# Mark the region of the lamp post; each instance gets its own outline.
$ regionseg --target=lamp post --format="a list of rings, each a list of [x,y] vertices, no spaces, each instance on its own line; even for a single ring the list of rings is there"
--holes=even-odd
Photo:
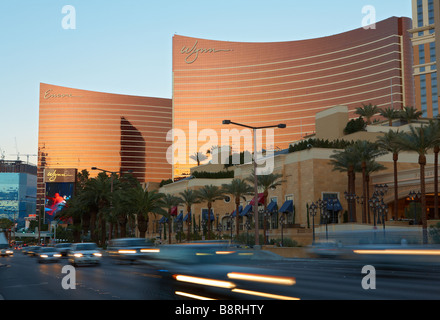
[[[408,196],[409,196],[409,200],[413,202],[414,206],[414,226],[417,225],[417,219],[416,215],[417,213],[416,208],[417,210],[416,203],[420,198],[421,200],[421,193],[420,191],[416,192],[413,190],[411,190]]]
[[[245,225],[247,236],[247,245],[249,248],[249,230],[251,229],[251,225],[249,220],[247,219],[246,223],[245,221]]]
[[[283,241],[283,227],[285,220],[284,214],[282,213],[281,212],[281,216],[279,220],[279,221],[281,225],[281,244],[282,248],[284,246]]]
[[[313,201],[309,208],[310,212],[310,214],[312,217],[312,226],[313,242],[311,243],[315,244],[315,234],[314,219],[316,215],[317,211],[317,206]]]
[[[253,163],[254,183],[254,208],[253,208],[255,223],[255,245],[259,245],[259,240],[258,219],[258,191],[257,168],[257,161],[256,163],[257,150],[256,133],[258,129],[273,128],[286,128],[286,125],[284,124],[265,126],[256,127],[238,123],[234,122],[230,120],[223,120],[222,123],[227,125],[232,124],[243,127],[249,128],[253,130],[254,159]]]
[[[228,217],[228,226],[230,230],[230,245],[232,245],[233,230],[234,224],[233,226],[234,222],[234,218],[231,213]]]

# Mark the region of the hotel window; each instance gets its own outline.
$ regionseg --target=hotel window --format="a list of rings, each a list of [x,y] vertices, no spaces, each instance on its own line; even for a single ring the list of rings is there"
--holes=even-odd
[[[329,215],[329,218],[328,223],[338,223],[338,215],[339,211],[328,211]],[[338,199],[338,193],[323,193],[322,196],[323,200],[329,200]],[[325,224],[325,220],[324,218],[323,220],[321,216],[321,222]]]
[[[426,74],[422,74],[424,75],[420,75],[420,80],[421,98],[421,110],[423,114],[423,117],[427,117],[427,102],[426,79]]]
[[[286,220],[285,224],[295,224],[295,212],[294,199],[293,194],[290,194],[285,196],[285,201],[287,201],[291,200],[293,204],[293,212],[290,212],[285,215]]]
[[[430,62],[436,62],[436,53],[435,42],[431,42],[430,45]],[[435,65],[433,65],[432,64],[431,69],[435,68]]]
[[[434,117],[438,115],[438,95],[437,76],[437,72],[433,72],[431,75],[432,96],[432,103],[433,115]]]
[[[418,27],[422,27],[423,25],[423,2],[422,0],[418,0],[417,3],[417,25]],[[422,34],[423,36],[423,31]],[[420,36],[420,33],[419,34]]]

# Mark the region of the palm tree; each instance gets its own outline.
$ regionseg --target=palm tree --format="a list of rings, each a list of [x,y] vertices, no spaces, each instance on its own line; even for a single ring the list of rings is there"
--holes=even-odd
[[[425,185],[425,175],[426,155],[430,149],[439,143],[439,136],[437,131],[433,125],[416,127],[410,126],[410,132],[406,132],[399,136],[398,143],[402,146],[403,150],[417,152],[419,156],[418,162],[420,166],[420,175],[421,195],[422,217],[423,243],[427,244],[428,240],[427,231],[427,219]]]
[[[439,209],[438,188],[438,160],[440,149],[440,141],[434,144],[434,149],[433,147],[434,155],[434,217],[435,219],[439,219]],[[440,135],[440,119],[438,115],[436,119],[436,120],[430,123],[430,125],[432,125],[434,130]]]
[[[366,176],[367,162],[372,160],[379,156],[386,153],[378,148],[377,144],[362,140],[358,140],[352,145],[346,148],[351,149],[353,153],[357,155],[361,165],[362,175],[362,180],[363,196],[364,198],[362,203],[363,205],[362,220],[362,224],[367,222],[366,216],[367,210],[367,201],[366,197],[367,185],[366,186],[367,181]]]
[[[392,120],[395,119],[399,118],[399,112],[393,108],[391,107],[390,107],[383,109],[379,109],[379,111],[380,115],[389,121],[389,125],[391,128],[392,124]]]
[[[112,195],[111,181],[110,177],[107,176],[105,172],[100,172],[96,178],[91,179],[86,182],[83,195],[87,200],[92,208],[97,208],[96,212],[92,209],[92,212],[95,216],[90,219],[94,221],[97,217],[100,221],[101,241],[101,246],[105,246],[106,234],[106,225],[107,215],[109,214],[113,193]],[[96,235],[94,232],[94,222],[90,227],[91,229],[92,241],[97,242]]]
[[[208,240],[210,240],[211,220],[211,213],[212,203],[217,200],[221,200],[224,199],[224,193],[222,189],[220,187],[212,185],[206,185],[202,188],[197,190],[197,195],[201,202],[207,202],[208,209],[207,224],[208,236]]]
[[[161,202],[162,207],[168,209],[163,214],[168,220],[169,244],[171,244],[171,237],[172,217],[172,209],[182,203],[182,199],[176,196],[169,194],[165,194],[162,199]]]
[[[197,194],[194,190],[190,189],[185,189],[184,191],[179,193],[180,196],[184,205],[186,205],[187,213],[187,223],[188,225],[187,238],[188,242],[190,239],[190,235],[191,215],[191,207],[193,204],[200,203],[200,201]]]
[[[200,163],[205,160],[209,158],[204,154],[200,152],[197,152],[190,156],[190,159],[195,160],[197,162],[197,166],[200,166]]]
[[[369,104],[367,105],[363,104],[363,107],[356,108],[356,109],[355,113],[361,116],[366,118],[366,122],[368,126],[369,125],[371,124],[371,118],[376,114],[379,112],[379,108],[375,105]]]
[[[141,238],[144,238],[148,227],[149,213],[158,214],[163,214],[166,212],[162,208],[162,201],[164,194],[160,193],[156,190],[148,191],[148,188],[143,188],[140,184],[132,190],[130,194],[130,207],[132,211],[136,216],[137,221],[137,225]]]
[[[232,195],[235,199],[236,213],[236,235],[239,236],[239,212],[240,200],[242,199],[246,201],[245,195],[249,195],[253,194],[254,190],[252,186],[250,185],[244,180],[236,178],[231,181],[231,183],[222,185],[224,193]]]
[[[356,192],[355,183],[356,173],[359,161],[357,154],[352,151],[352,149],[347,148],[343,150],[335,150],[334,153],[329,157],[331,158],[330,162],[333,166],[333,171],[347,172],[347,176],[348,180],[347,185],[347,191],[349,195],[354,195]],[[356,222],[356,207],[353,199],[347,199],[349,208],[349,222]]]
[[[391,130],[390,130],[385,134],[377,139],[377,144],[379,148],[388,152],[392,153],[393,159],[394,181],[394,209],[393,211],[395,216],[397,217],[398,211],[398,199],[399,201],[398,192],[398,174],[397,167],[398,155],[402,150],[402,146],[397,142],[401,133]]]
[[[268,209],[267,208],[267,204],[268,190],[271,189],[276,189],[276,187],[281,185],[283,181],[282,179],[281,181],[282,175],[282,174],[271,173],[269,174],[263,174],[257,175],[257,184],[259,188],[263,190],[263,196],[264,210]],[[266,219],[264,219],[263,227],[264,231],[264,244],[267,244],[266,233]],[[246,179],[249,183],[254,183],[255,179],[254,173],[252,173],[251,176]],[[256,225],[259,221],[255,221]]]
[[[366,169],[366,199],[369,199],[370,197],[369,185],[370,177],[371,173],[386,169],[387,168],[383,165],[377,162],[373,159],[372,159],[367,162]],[[367,206],[368,219],[368,223],[370,223],[370,208],[371,207]]]
[[[423,114],[422,112],[417,110],[416,108],[411,106],[411,107],[406,106],[400,111],[399,116],[400,118],[408,123],[410,123],[414,120],[418,120]]]

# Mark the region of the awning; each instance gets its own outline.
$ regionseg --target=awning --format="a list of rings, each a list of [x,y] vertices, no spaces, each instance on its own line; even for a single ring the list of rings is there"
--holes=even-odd
[[[168,220],[164,215],[159,221],[159,223],[164,223],[168,221]]]
[[[285,201],[279,210],[279,212],[284,213],[288,212],[293,213],[293,200],[289,200]]]
[[[259,193],[258,196],[258,204],[264,204],[264,193]],[[254,205],[255,199],[255,197],[253,197],[250,203],[250,205]]]
[[[205,220],[209,220],[207,219],[208,215],[208,214],[207,210],[205,211],[203,211],[202,215],[202,219]],[[214,221],[214,213],[213,215],[212,211],[211,209],[210,220],[213,221]]]
[[[339,200],[340,199],[334,198],[332,199],[327,199],[327,210],[332,211],[342,211],[343,209],[341,204]]]
[[[187,213],[183,219],[183,221],[188,221],[186,220],[191,219],[191,212]]]
[[[277,211],[278,207],[276,202],[275,201],[271,201],[271,202],[267,207],[268,212],[273,213],[271,212]]]
[[[253,206],[249,204],[241,211],[240,216],[246,216],[250,214],[251,212],[252,214],[252,210]]]
[[[181,214],[177,215],[176,220],[177,221],[182,221],[183,217],[183,213],[179,213]]]
[[[239,209],[239,215],[243,210],[243,208],[240,204]],[[236,210],[234,210],[231,215],[233,216],[231,217],[235,217],[236,215]]]
[[[169,213],[173,216],[176,216],[178,211],[177,205],[176,207],[174,207],[171,209],[171,213]]]

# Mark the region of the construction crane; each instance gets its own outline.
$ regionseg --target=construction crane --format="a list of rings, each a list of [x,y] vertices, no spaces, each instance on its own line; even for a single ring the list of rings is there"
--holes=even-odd
[[[16,155],[17,157],[17,161],[20,161],[20,153],[18,149],[16,137],[15,139],[15,146],[17,153],[15,154],[10,154],[12,155]],[[29,157],[32,156],[39,156],[36,154],[22,154],[22,155],[27,157],[27,162],[25,163],[29,164]]]

